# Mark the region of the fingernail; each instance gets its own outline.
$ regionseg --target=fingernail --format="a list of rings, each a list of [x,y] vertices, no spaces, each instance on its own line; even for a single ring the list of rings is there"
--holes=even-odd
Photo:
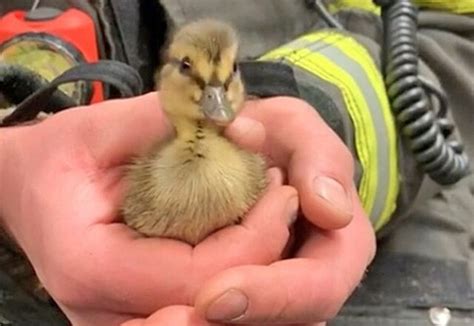
[[[226,321],[238,319],[244,315],[247,309],[248,305],[248,299],[246,295],[242,292],[236,289],[232,289],[227,291],[219,297],[211,304],[207,310],[206,315],[207,320],[222,321]]]
[[[322,198],[329,202],[332,205],[347,213],[348,214],[352,214],[352,202],[342,185],[339,182],[332,178],[322,176],[316,178],[313,184],[315,192]]]
[[[290,226],[296,221],[298,214],[299,202],[297,197],[293,197],[289,202],[287,206],[287,210],[288,222]]]

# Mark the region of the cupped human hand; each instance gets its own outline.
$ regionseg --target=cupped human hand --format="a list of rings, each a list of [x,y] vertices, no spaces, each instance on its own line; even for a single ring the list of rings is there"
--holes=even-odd
[[[304,216],[297,222],[294,251],[285,259],[266,265],[248,265],[231,268],[219,273],[206,282],[197,294],[193,308],[180,309],[176,308],[158,312],[140,325],[160,326],[171,320],[181,320],[183,325],[209,325],[213,322],[223,325],[237,324],[252,325],[288,325],[321,326],[335,316],[362,278],[367,267],[374,257],[376,247],[374,231],[362,207],[353,182],[353,159],[345,146],[311,106],[302,101],[291,98],[274,98],[249,102],[242,114],[238,124],[245,125],[251,136],[239,140],[242,146],[265,152],[271,163],[285,171],[288,176],[288,182],[298,190]],[[266,135],[264,142],[260,134],[254,130],[259,128],[254,122],[263,124]],[[234,134],[234,128],[241,127],[237,124],[226,129],[229,135]]]
[[[266,266],[248,265],[228,269],[211,278],[197,293],[194,309],[206,320],[216,322],[259,325],[285,324],[298,325],[318,325],[334,317],[361,280],[367,267],[375,255],[375,234],[367,216],[362,207],[353,182],[353,160],[345,146],[309,104],[290,98],[273,98],[249,103],[241,116],[263,123],[267,136],[261,148],[274,163],[288,173],[288,182],[298,190],[304,216],[297,222],[295,248],[289,257]]]
[[[354,179],[354,160],[350,151],[337,135],[320,116],[314,108],[302,100],[290,97],[273,97],[268,99],[249,101],[240,114],[241,118],[246,118],[263,125],[266,136],[262,142],[258,134],[254,132],[242,142],[243,146],[250,144],[260,144],[259,151],[264,153],[272,165],[282,168],[288,176],[288,183],[297,189],[299,194],[303,213],[313,224],[324,229],[336,229],[341,228],[349,224],[353,217],[353,201],[352,190]],[[232,132],[232,127],[227,129]]]
[[[338,230],[324,231],[305,221],[298,227],[302,243],[292,257],[264,266],[250,265],[231,268],[220,273],[207,281],[197,294],[195,308],[200,316],[210,322],[218,322],[226,324],[279,325],[283,324],[298,325],[318,325],[334,318],[361,280],[367,267],[373,258],[375,250],[375,245],[373,232],[363,211],[355,198],[354,220],[346,227]]]
[[[37,124],[0,130],[0,214],[2,224],[15,239],[28,256],[40,280],[74,325],[118,325],[131,319],[146,317],[167,306],[191,304],[200,286],[214,275],[230,267],[251,264],[268,264],[279,259],[288,241],[289,227],[294,221],[298,205],[297,193],[294,188],[282,185],[283,176],[278,169],[269,169],[271,182],[265,194],[249,213],[241,224],[225,228],[211,235],[195,247],[176,240],[160,238],[144,238],[120,222],[118,208],[123,195],[124,184],[123,180],[124,166],[134,156],[143,153],[157,141],[164,141],[172,136],[172,129],[164,116],[156,92],[135,98],[109,101],[91,106],[70,109],[55,115]],[[238,142],[245,143],[248,136],[257,141],[252,145],[257,149],[266,137],[261,123],[244,119],[236,122],[229,134],[236,137]]]

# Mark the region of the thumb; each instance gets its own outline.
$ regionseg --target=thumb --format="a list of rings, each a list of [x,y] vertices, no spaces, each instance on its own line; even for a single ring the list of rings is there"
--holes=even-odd
[[[243,148],[254,152],[258,152],[262,150],[264,144],[265,138],[265,129],[262,123],[250,118],[244,117],[238,117],[225,129],[225,136],[226,136],[239,146]]]

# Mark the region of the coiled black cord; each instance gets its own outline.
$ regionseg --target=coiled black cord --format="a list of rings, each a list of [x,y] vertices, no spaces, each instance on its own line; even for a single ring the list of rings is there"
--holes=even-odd
[[[383,62],[385,82],[388,95],[397,124],[421,168],[428,174],[433,181],[443,185],[453,184],[469,173],[469,160],[461,143],[455,140],[447,141],[454,130],[454,125],[446,118],[448,102],[446,94],[418,73],[417,20],[418,11],[409,0],[374,0],[375,4],[381,7],[384,32],[383,51]],[[316,10],[330,28],[345,29],[327,10],[321,0],[307,0],[307,4]],[[439,107],[438,112],[434,112],[433,98],[437,100]]]
[[[452,184],[458,181],[469,172],[468,156],[463,153],[463,145],[459,142],[445,140],[453,133],[454,127],[445,116],[447,111],[447,99],[443,92],[419,76],[418,72],[417,25],[417,10],[410,0],[394,0],[390,1],[374,1],[382,7],[382,16],[384,28],[383,61],[385,80],[388,96],[399,127],[417,161],[422,168],[434,181],[444,185]],[[433,97],[438,99],[440,107],[438,114],[433,110],[431,101]]]

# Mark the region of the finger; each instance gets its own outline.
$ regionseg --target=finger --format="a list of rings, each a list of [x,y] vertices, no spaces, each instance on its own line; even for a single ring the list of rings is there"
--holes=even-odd
[[[326,229],[340,228],[348,224],[352,217],[352,202],[349,194],[353,181],[354,168],[352,155],[343,143],[311,106],[300,100],[282,97],[250,102],[243,111],[241,115],[259,121],[264,125],[266,134],[264,150],[275,164],[288,170],[289,183],[296,187],[300,195],[300,199],[304,215],[317,226]]]
[[[143,153],[158,141],[163,141],[172,135],[172,129],[161,108],[156,91],[137,97],[125,99],[109,100],[89,106],[76,108],[64,111],[51,117],[41,124],[43,128],[49,128],[50,123],[60,128],[63,124],[65,130],[58,131],[58,128],[54,128],[54,132],[61,133],[61,140],[69,135],[75,139],[82,139],[85,147],[96,161],[99,166],[104,167],[117,165],[127,161],[133,156]],[[61,122],[68,119],[67,123]]]
[[[253,152],[261,152],[265,139],[265,130],[263,125],[259,122],[255,120],[243,117],[237,117],[235,121],[231,125],[227,127],[225,131],[225,135],[242,148],[249,150]]]
[[[148,318],[146,319],[136,319],[122,324],[121,326],[167,326],[171,325],[182,326],[218,326],[218,324],[210,323],[203,319],[195,313],[193,307],[183,306],[171,306],[162,309],[158,311]]]
[[[335,315],[360,281],[368,264],[373,257],[375,246],[373,231],[361,207],[358,204],[356,216],[351,224],[340,230],[321,232],[312,227],[308,241],[294,259],[280,261],[268,266],[241,266],[223,272],[205,284],[197,296],[195,306],[197,311],[211,321],[242,323],[311,323],[327,321]]]

